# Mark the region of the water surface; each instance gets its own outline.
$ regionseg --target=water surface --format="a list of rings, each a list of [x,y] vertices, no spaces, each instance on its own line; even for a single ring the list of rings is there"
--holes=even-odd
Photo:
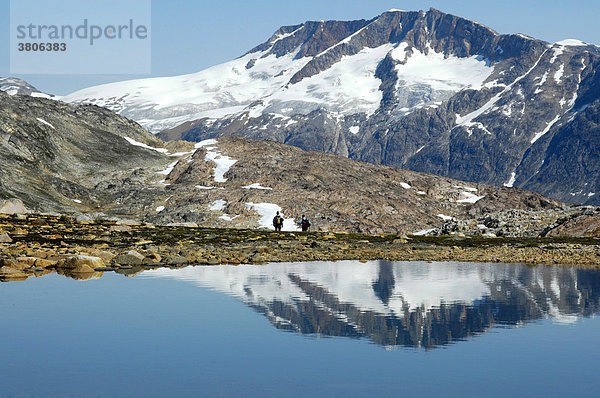
[[[2,333],[0,371],[4,378],[0,396],[281,396],[435,396],[596,396],[595,377],[600,366],[600,324],[595,316],[600,307],[600,272],[570,268],[488,264],[397,262],[340,262],[275,264],[263,266],[192,267],[146,271],[130,279],[110,272],[98,280],[77,281],[55,274],[0,285],[0,300]]]

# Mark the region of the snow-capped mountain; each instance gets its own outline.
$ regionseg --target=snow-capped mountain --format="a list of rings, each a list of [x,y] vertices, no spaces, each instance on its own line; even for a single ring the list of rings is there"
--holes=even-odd
[[[546,318],[563,323],[576,322],[578,318],[592,315],[598,312],[599,287],[595,278],[589,278],[587,271],[565,268],[534,268],[517,265],[451,263],[393,263],[384,261],[363,263],[345,261],[333,263],[290,263],[256,266],[194,267],[174,270],[159,269],[142,273],[143,277],[176,279],[207,287],[236,297],[266,316],[278,328],[304,333],[352,337],[367,337],[379,344],[390,346],[400,345],[429,348],[454,342],[484,332],[495,324],[508,325],[519,325],[525,322]]]
[[[62,97],[66,101],[104,106],[133,119],[165,138],[197,141],[224,135],[238,135],[275,140],[307,149],[329,152],[374,163],[425,171],[463,180],[532,189],[565,201],[596,204],[600,199],[600,143],[598,133],[600,48],[573,39],[551,44],[519,34],[501,35],[478,23],[432,9],[427,12],[388,11],[370,20],[309,22],[280,28],[269,40],[233,61],[185,76],[136,80],[93,87]]]

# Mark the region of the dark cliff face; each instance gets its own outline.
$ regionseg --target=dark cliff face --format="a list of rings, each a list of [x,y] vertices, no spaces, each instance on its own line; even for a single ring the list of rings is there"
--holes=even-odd
[[[501,35],[480,24],[432,9],[427,12],[387,12],[372,20],[311,22],[300,25],[281,28],[271,40],[251,51],[263,50],[280,56],[298,50],[294,57],[312,57],[288,82],[289,87],[329,70],[339,62],[364,50],[390,44],[405,45],[405,59],[392,56],[391,51],[380,59],[374,74],[380,81],[381,102],[374,114],[358,113],[341,116],[323,107],[306,114],[290,115],[288,123],[277,123],[276,116],[270,113],[250,116],[249,112],[213,120],[202,120],[160,133],[166,139],[179,138],[192,141],[228,135],[275,140],[310,150],[324,151],[377,164],[433,173],[462,180],[497,185],[509,184],[570,202],[594,204],[600,203],[597,170],[600,166],[593,150],[597,145],[595,120],[598,116],[600,47],[574,41],[551,44],[518,34]],[[417,54],[442,54],[447,59],[474,57],[491,69],[481,87],[464,87],[457,91],[439,91],[422,84],[407,86],[399,69]]]

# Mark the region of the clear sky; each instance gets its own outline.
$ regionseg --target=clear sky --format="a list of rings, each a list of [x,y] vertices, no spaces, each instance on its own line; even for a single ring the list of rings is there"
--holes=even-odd
[[[589,43],[600,44],[600,31],[597,27],[600,13],[600,0],[493,0],[428,0],[304,0],[295,2],[282,0],[228,0],[214,1],[192,0],[152,0],[152,74],[146,75],[16,75],[28,81],[42,91],[54,94],[64,94],[90,86],[114,81],[153,76],[169,76],[195,72],[232,59],[241,55],[251,48],[265,41],[281,26],[301,23],[307,20],[330,20],[369,19],[392,8],[407,10],[427,10],[431,7],[485,24],[500,33],[523,33],[539,39],[553,42],[567,38],[576,38]],[[0,51],[4,56],[0,57],[0,76],[9,76],[9,0],[0,0]]]

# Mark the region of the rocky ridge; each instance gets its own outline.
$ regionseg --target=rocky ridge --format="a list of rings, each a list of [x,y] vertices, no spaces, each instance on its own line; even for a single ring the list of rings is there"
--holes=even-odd
[[[12,77],[0,77],[0,91],[3,91],[10,95],[25,95],[41,97],[50,97],[50,96],[41,92],[36,88],[25,81],[21,79]]]

